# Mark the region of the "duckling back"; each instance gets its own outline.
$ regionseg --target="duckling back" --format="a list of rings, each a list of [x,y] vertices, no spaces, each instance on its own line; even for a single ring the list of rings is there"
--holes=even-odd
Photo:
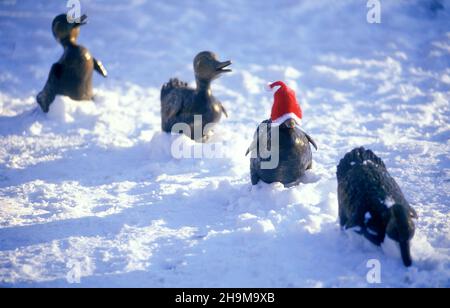
[[[305,174],[306,170],[311,169],[312,165],[312,152],[309,140],[304,133],[298,130],[291,130],[282,128],[278,129],[278,145],[272,138],[270,126],[270,121],[265,121],[260,125],[269,125],[267,131],[267,135],[263,135],[259,136],[259,127],[256,134],[254,143],[258,144],[261,148],[266,144],[258,138],[267,138],[267,148],[272,155],[268,157],[261,157],[261,150],[257,148],[253,150],[253,153],[250,164],[251,178],[252,184],[255,185],[261,180],[266,183],[270,183],[279,182],[286,186],[298,184],[301,178]],[[265,168],[264,164],[270,161],[274,161],[279,160],[274,168]],[[273,154],[276,149],[279,155]]]
[[[61,72],[60,77],[57,82],[58,84],[59,94],[68,96],[75,100],[90,100],[93,96],[93,85],[92,81],[94,68],[94,61],[92,56],[86,48],[80,45],[74,45],[66,48],[65,52],[58,63],[61,67]]]
[[[370,150],[366,150],[362,147],[357,148],[346,154],[337,167],[338,193],[339,209],[341,224],[349,228],[359,225],[364,225],[365,219],[365,214],[370,211],[379,213],[380,216],[387,208],[384,202],[387,196],[391,194],[399,195],[399,189],[394,180],[390,177],[382,160]],[[403,199],[403,194],[398,198]]]

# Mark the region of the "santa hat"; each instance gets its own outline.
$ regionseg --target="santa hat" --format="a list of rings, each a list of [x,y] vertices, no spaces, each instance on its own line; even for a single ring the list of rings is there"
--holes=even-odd
[[[270,89],[279,86],[280,88],[275,92],[274,97],[274,103],[272,109],[271,115],[272,125],[280,125],[284,122],[289,119],[294,119],[300,125],[302,118],[302,111],[300,106],[297,101],[295,92],[284,83],[282,81],[278,81],[268,85]]]

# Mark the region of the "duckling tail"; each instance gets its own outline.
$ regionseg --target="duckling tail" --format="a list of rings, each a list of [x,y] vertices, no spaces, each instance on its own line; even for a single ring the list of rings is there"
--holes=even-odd
[[[348,171],[352,169],[356,165],[360,165],[365,164],[365,162],[369,161],[383,168],[386,168],[382,160],[377,156],[370,150],[365,150],[363,146],[359,148],[356,148],[350,152],[346,154],[344,158],[340,162],[337,168],[337,175],[338,179],[344,178]]]
[[[175,78],[174,79],[170,79],[166,84],[164,84],[161,90],[161,99],[162,99],[168,95],[172,90],[180,88],[187,88],[188,86],[188,84],[179,80],[180,79]]]

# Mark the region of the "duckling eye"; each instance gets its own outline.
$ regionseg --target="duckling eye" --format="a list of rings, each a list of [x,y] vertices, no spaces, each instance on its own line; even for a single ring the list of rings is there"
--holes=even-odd
[[[203,63],[202,59],[198,59],[195,63],[195,67],[198,69],[202,69],[204,66],[204,61]]]

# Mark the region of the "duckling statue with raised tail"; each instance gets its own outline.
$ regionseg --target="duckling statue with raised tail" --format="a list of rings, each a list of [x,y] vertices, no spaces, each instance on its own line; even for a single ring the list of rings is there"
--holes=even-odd
[[[284,83],[280,81],[270,84],[271,89],[278,87],[280,88],[274,94],[275,99],[272,110],[271,118],[262,122],[259,126],[256,132],[252,143],[247,151],[246,155],[251,154],[250,165],[251,181],[254,186],[261,180],[267,183],[281,182],[287,187],[298,184],[307,170],[312,168],[312,153],[310,143],[317,149],[316,143],[300,126],[302,115],[302,111],[300,106],[297,101],[295,92]]]
[[[176,124],[180,124],[186,128],[181,131],[192,139],[198,141],[204,141],[210,132],[212,125],[219,122],[223,113],[227,117],[227,112],[221,102],[212,95],[211,86],[212,81],[218,78],[224,73],[231,72],[227,67],[231,65],[231,61],[220,62],[214,53],[207,51],[198,54],[194,60],[194,69],[196,80],[196,88],[191,88],[184,82],[174,79],[163,85],[161,92],[161,121],[162,131],[166,132],[170,132],[177,127]]]
[[[43,90],[37,96],[37,101],[43,111],[47,113],[57,94],[58,95],[64,95],[69,97],[74,100],[91,100],[93,96],[92,76],[94,70],[101,74],[103,77],[107,77],[107,72],[100,61],[93,57],[86,47],[77,44],[77,39],[80,32],[80,26],[85,25],[87,17],[86,14],[77,19],[72,20],[65,14],[60,14],[52,21],[52,31],[55,38],[64,48],[64,53],[57,63],[52,66],[46,83]]]

